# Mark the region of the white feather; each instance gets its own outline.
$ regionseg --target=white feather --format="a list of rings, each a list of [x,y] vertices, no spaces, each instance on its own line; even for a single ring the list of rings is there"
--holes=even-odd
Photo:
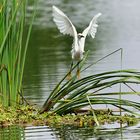
[[[74,26],[68,17],[59,9],[55,6],[52,7],[53,13],[53,19],[61,33],[70,35],[74,37],[75,35],[76,32],[77,34],[75,27]]]
[[[82,40],[79,40],[79,44],[81,44],[81,49],[84,53],[85,40],[87,35],[91,35],[91,36],[94,40],[95,36],[95,33],[96,35],[98,25],[97,24],[97,20],[100,15],[101,17],[101,13],[98,13],[98,14],[94,16],[89,25],[82,33],[82,35],[85,37],[80,39]]]
[[[101,13],[98,13],[98,14],[94,16],[89,25],[83,32],[82,34],[86,37],[88,35],[86,34],[91,35],[92,38],[94,38],[97,31],[98,23],[97,25],[97,20],[100,15],[101,17]]]
[[[73,49],[77,50],[78,48],[77,42],[78,42],[77,32],[74,26],[68,17],[59,9],[55,6],[52,7],[53,15],[53,19],[61,33],[66,34],[67,34],[74,37],[73,42],[72,49]]]

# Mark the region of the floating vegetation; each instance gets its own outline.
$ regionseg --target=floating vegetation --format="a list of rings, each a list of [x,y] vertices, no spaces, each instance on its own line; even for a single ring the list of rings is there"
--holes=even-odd
[[[45,125],[54,126],[69,125],[81,127],[88,127],[88,126],[92,127],[96,125],[96,123],[92,114],[90,111],[85,114],[81,113],[75,114],[76,113],[64,115],[53,114],[52,112],[45,112],[41,114],[38,113],[39,109],[36,108],[31,106],[20,106],[16,108],[12,107],[6,108],[0,107],[0,126],[2,127],[6,127],[10,125],[15,125],[30,126],[35,125],[33,126],[40,125]],[[120,123],[125,124],[128,126],[136,124],[139,120],[139,119],[132,115],[124,114],[124,116],[116,115],[110,110],[95,110],[95,112],[97,116],[99,124],[102,125],[107,123],[108,124],[116,122]]]

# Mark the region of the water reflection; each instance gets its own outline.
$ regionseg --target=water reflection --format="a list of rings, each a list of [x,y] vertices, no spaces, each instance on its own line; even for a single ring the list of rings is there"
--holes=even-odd
[[[1,128],[0,129],[0,140],[9,140],[7,139],[12,140],[22,140],[23,139],[25,134],[24,129],[23,127],[15,126],[9,126],[11,127]]]
[[[54,130],[53,132],[52,129],[47,126],[38,126],[36,127],[26,127],[24,131],[25,131],[25,139],[28,140],[46,140],[46,139],[50,140],[54,140],[59,139],[59,136],[56,135]]]
[[[129,139],[138,140],[140,136],[140,134],[139,129],[140,125],[136,126],[134,126],[126,128],[117,128],[113,127],[116,125],[112,124],[108,124],[110,125],[105,125],[99,128],[95,127],[87,128],[80,128],[69,126],[62,126],[58,128],[55,129],[57,135],[59,135],[62,140],[131,140]]]
[[[124,129],[116,128],[112,127],[112,124],[108,125],[105,125],[99,128],[95,127],[88,127],[82,128],[71,126],[61,126],[54,128],[50,128],[47,126],[41,126],[31,127],[33,126],[26,127],[12,126],[4,128],[0,128],[0,140],[8,140],[6,139],[15,140],[24,140],[22,139],[31,140],[39,140],[37,139],[43,140],[47,140],[45,139],[52,140],[94,140],[133,140],[139,140],[140,136],[140,130],[139,132],[140,126],[140,125],[123,128]]]

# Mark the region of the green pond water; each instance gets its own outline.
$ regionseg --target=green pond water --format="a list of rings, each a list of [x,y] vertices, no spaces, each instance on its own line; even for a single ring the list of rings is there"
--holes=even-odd
[[[70,68],[71,60],[71,53],[72,37],[61,35],[52,20],[52,10],[51,12],[52,5],[56,5],[67,14],[80,33],[89,23],[93,16],[99,12],[103,13],[102,14],[98,21],[99,26],[98,31],[94,40],[89,36],[86,40],[85,49],[90,51],[88,59],[85,67],[90,64],[95,62],[106,55],[120,48],[123,48],[123,69],[136,69],[140,70],[140,64],[139,62],[140,56],[140,1],[138,0],[107,0],[58,0],[39,0],[37,10],[37,15],[34,24],[27,54],[24,76],[24,96],[33,104],[42,105],[55,85]],[[140,140],[140,126],[139,124],[135,126],[120,128],[119,124],[112,124],[110,125],[105,125],[98,128],[77,128],[68,126],[64,126],[59,128],[49,128],[48,126],[28,127],[12,127],[0,129],[0,135],[1,139],[9,139],[16,140],[20,139],[35,140],[57,139],[68,140],[101,140]],[[81,74],[81,78],[90,74],[119,69],[121,68],[121,53],[118,52],[114,54],[91,67]],[[30,1],[30,5],[28,7],[27,19],[30,19],[33,8],[32,5],[32,1]],[[137,101],[140,101],[140,97],[127,95],[125,98]],[[140,87],[135,87],[138,91]]]

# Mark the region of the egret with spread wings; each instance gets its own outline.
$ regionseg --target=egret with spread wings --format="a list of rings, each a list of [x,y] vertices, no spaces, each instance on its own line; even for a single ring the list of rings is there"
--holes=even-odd
[[[74,60],[75,60],[79,62],[80,61],[83,59],[84,49],[86,36],[89,35],[91,35],[92,38],[94,38],[97,31],[97,26],[98,28],[97,21],[98,17],[101,16],[101,13],[99,13],[93,17],[88,27],[81,33],[77,33],[76,29],[75,27],[67,16],[59,9],[55,6],[52,7],[53,15],[53,19],[61,33],[69,35],[73,37],[73,43],[71,52],[72,56],[72,62],[71,67],[72,69],[73,61]],[[80,72],[79,67],[78,65],[77,73],[78,79],[80,76]]]

